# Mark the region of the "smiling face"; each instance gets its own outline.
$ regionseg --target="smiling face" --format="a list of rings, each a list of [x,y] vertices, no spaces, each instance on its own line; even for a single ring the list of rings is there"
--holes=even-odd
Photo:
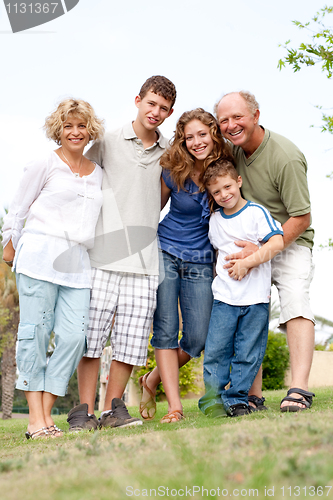
[[[215,181],[208,184],[207,188],[209,192],[219,206],[223,207],[225,215],[231,215],[239,211],[246,204],[246,200],[242,198],[240,190],[242,184],[242,180],[241,176],[238,176],[237,181],[228,175],[217,177]]]
[[[73,153],[78,152],[83,152],[84,148],[88,143],[90,139],[89,133],[88,133],[85,120],[81,117],[73,115],[69,115],[67,119],[63,124],[63,128],[62,133],[60,137],[61,145],[64,149],[69,151]]]
[[[156,94],[150,90],[146,94],[143,98],[136,96],[135,101],[136,106],[138,109],[138,115],[136,121],[140,122],[141,126],[148,131],[153,131],[164,122],[164,120],[172,114],[173,110],[171,107],[171,102],[160,95]]]
[[[194,119],[184,126],[184,131],[185,141],[186,147],[189,153],[195,158],[196,162],[203,162],[213,150],[214,144],[213,140],[210,134],[210,128],[197,119]]]
[[[222,135],[236,146],[240,146],[249,157],[259,146],[262,139],[261,134],[261,130],[258,123],[259,117],[259,110],[256,110],[254,114],[250,111],[244,98],[239,93],[232,93],[223,97],[219,104],[217,109],[218,121]],[[258,138],[260,135],[260,141]]]

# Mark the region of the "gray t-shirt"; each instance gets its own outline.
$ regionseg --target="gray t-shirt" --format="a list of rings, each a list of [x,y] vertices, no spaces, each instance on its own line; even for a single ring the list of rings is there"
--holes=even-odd
[[[159,275],[156,233],[160,214],[161,193],[160,186],[161,168],[159,162],[160,158],[168,144],[166,140],[158,130],[159,137],[156,143],[145,150],[142,141],[138,140],[131,123],[113,132],[107,132],[102,140],[95,143],[86,154],[88,158],[98,163],[103,169],[103,205],[97,225],[94,248],[89,252],[92,266],[106,270],[140,274]]]

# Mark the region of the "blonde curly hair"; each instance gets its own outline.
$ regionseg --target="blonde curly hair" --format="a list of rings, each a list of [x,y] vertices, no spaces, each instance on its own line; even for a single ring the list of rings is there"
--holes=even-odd
[[[61,136],[63,129],[63,125],[67,120],[69,116],[82,118],[86,122],[87,130],[90,136],[90,140],[96,140],[102,138],[104,131],[104,120],[98,118],[95,113],[92,107],[88,102],[78,99],[69,98],[60,102],[55,111],[54,111],[45,119],[44,129],[48,138],[54,140],[59,146],[61,143]]]

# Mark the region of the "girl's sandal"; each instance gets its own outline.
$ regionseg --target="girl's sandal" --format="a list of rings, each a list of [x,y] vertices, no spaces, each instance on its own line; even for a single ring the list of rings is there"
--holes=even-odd
[[[178,411],[174,411],[167,414],[160,420],[160,423],[175,423],[185,418],[182,412]]]
[[[51,435],[48,431],[46,427],[44,427],[42,428],[37,430],[31,433],[28,431],[25,432],[25,435],[27,439],[31,439],[44,438],[51,437]]]
[[[141,395],[141,400],[139,406],[139,410],[141,417],[145,420],[151,420],[155,418],[156,408],[156,403],[154,395],[147,385],[146,381],[148,377],[151,372],[147,372],[147,373],[139,378],[139,384]],[[143,402],[143,389],[145,389],[150,397],[147,401]],[[146,415],[142,413],[145,411]]]

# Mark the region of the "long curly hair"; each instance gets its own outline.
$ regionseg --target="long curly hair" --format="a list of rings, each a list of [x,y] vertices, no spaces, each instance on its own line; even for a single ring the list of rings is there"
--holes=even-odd
[[[188,151],[186,145],[184,129],[187,124],[196,119],[200,121],[205,125],[209,127],[209,131],[214,144],[213,148],[211,152],[204,161],[203,168],[198,182],[202,185],[202,179],[206,169],[211,163],[219,159],[227,159],[233,163],[234,161],[229,144],[223,138],[216,120],[214,116],[202,108],[197,108],[191,111],[184,112],[179,119],[176,125],[176,129],[169,148],[161,157],[160,163],[163,168],[169,170],[172,178],[179,190],[184,188],[184,183],[190,176],[195,163],[195,159]],[[201,190],[205,190],[202,186]]]

